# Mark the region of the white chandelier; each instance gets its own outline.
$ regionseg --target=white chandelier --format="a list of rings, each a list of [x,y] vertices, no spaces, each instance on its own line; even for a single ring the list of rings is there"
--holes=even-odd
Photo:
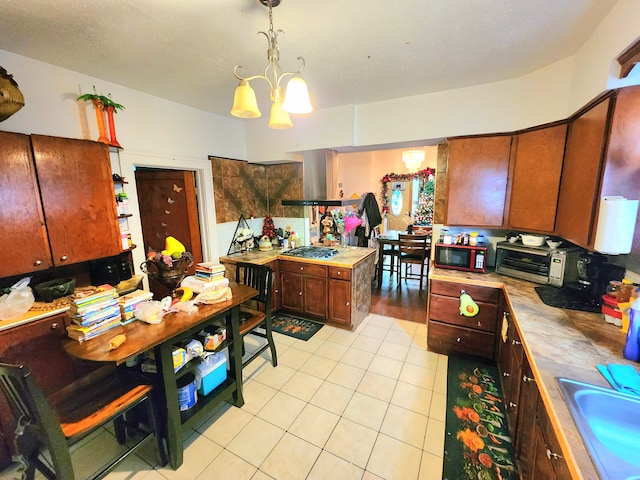
[[[417,171],[420,166],[425,158],[425,151],[412,149],[413,150],[404,151],[402,154],[402,159],[406,166],[409,171],[413,172]]]
[[[281,0],[258,0],[269,9],[269,28],[268,32],[259,31],[268,39],[268,48],[267,53],[268,63],[264,70],[264,74],[247,77],[241,77],[237,71],[243,67],[237,64],[234,68],[234,75],[240,81],[235,91],[233,106],[230,113],[234,116],[241,118],[257,118],[262,116],[257,104],[255,93],[248,82],[255,79],[263,79],[270,85],[270,96],[272,103],[268,127],[274,129],[285,129],[294,127],[289,114],[302,114],[311,112],[312,108],[306,83],[299,75],[305,67],[304,57],[297,57],[303,64],[297,72],[283,72],[278,62],[279,58],[279,48],[277,37],[279,33],[285,33],[281,30],[273,31],[272,8],[278,6]],[[286,92],[283,98],[280,84],[283,78],[292,76],[287,85]]]

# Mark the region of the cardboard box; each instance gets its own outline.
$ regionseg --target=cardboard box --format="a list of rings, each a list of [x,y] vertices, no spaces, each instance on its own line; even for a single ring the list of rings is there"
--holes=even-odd
[[[196,371],[197,383],[199,384],[198,393],[204,396],[208,394],[212,391],[219,385],[227,379],[227,360],[225,354],[211,354],[197,367]]]

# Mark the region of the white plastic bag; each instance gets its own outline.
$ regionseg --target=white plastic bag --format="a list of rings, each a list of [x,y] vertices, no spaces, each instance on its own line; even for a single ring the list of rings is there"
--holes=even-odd
[[[7,320],[24,315],[31,307],[34,304],[35,300],[32,289],[28,286],[32,277],[25,277],[11,287],[9,293],[5,294],[0,297],[0,320]]]
[[[165,312],[163,308],[162,302],[158,301],[148,301],[139,303],[135,308],[134,312],[134,316],[140,320],[150,324],[157,324],[161,322]]]

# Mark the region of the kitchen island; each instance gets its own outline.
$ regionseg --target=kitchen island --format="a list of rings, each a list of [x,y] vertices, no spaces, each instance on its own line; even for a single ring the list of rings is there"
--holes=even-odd
[[[376,250],[371,248],[357,247],[335,247],[338,253],[329,259],[309,258],[287,255],[288,249],[275,248],[269,251],[252,250],[221,257],[220,262],[224,264],[227,278],[235,279],[235,262],[245,262],[270,265],[274,272],[274,284],[272,309],[318,320],[337,327],[354,330],[370,312],[371,304],[371,284],[374,272]]]
[[[526,381],[537,387],[542,407],[558,440],[560,451],[554,452],[552,446],[547,444],[551,463],[564,459],[572,479],[600,479],[556,382],[556,377],[565,377],[605,387],[610,387],[597,370],[596,365],[614,363],[638,365],[623,358],[622,353],[626,335],[619,328],[605,322],[601,314],[562,309],[548,306],[541,301],[534,289],[537,284],[493,273],[479,274],[435,268],[430,272],[430,284],[433,280],[501,289],[504,293],[504,310],[516,330],[513,334],[519,337],[527,366],[531,369],[528,377],[525,368],[516,381]],[[535,416],[537,412],[528,410],[524,405],[520,405],[520,416]],[[500,324],[497,332],[499,344],[503,337]],[[538,461],[538,457],[530,459],[531,463]],[[554,453],[563,458],[553,457]],[[548,456],[543,452],[543,460]]]

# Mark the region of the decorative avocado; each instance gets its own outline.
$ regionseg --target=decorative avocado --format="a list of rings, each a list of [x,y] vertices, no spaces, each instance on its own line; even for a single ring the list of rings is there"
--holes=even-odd
[[[478,314],[479,310],[479,307],[469,294],[468,294],[462,289],[460,297],[460,314],[468,317],[472,317]]]

